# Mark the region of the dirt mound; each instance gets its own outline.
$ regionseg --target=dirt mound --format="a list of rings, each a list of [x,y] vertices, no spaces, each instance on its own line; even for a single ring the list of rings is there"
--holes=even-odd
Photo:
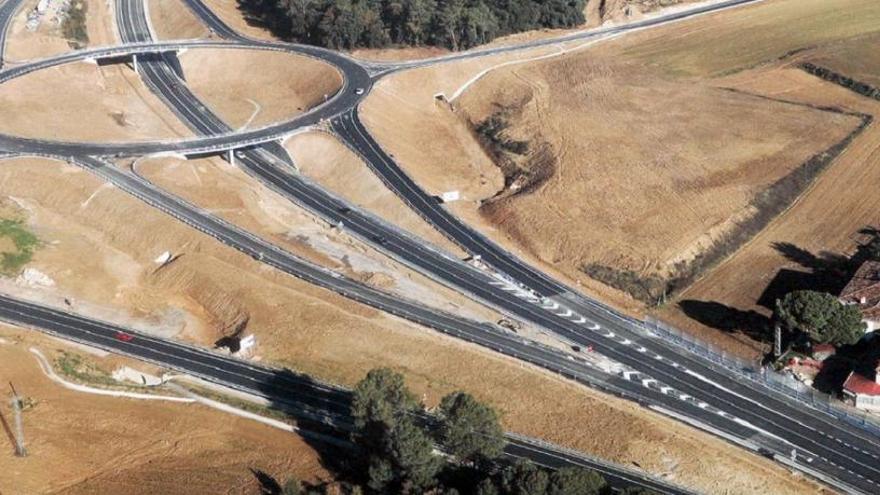
[[[147,282],[161,289],[186,295],[202,308],[207,316],[209,325],[217,331],[217,340],[223,337],[235,336],[245,329],[250,316],[246,308],[240,303],[241,299],[240,295],[230,291],[219,285],[205,275],[185,267],[186,260],[178,259],[154,271],[149,276]]]

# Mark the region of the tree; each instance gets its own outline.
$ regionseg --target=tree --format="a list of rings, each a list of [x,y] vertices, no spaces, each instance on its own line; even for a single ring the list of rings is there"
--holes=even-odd
[[[497,413],[490,407],[478,401],[471,395],[463,392],[454,392],[444,397],[440,403],[441,427],[440,431],[443,444],[449,453],[461,461],[471,463],[493,460],[501,454],[505,444],[503,431],[499,423]]]
[[[406,419],[398,423],[390,436],[390,453],[396,477],[399,481],[403,493],[422,493],[434,484],[436,476],[442,466],[442,461],[440,457],[434,455],[432,441],[428,435],[415,425],[411,419]]]
[[[367,486],[376,493],[421,493],[435,484],[435,477],[442,465],[441,459],[433,453],[433,440],[415,423],[416,415],[422,408],[405,386],[403,376],[385,368],[371,370],[356,386],[352,403],[352,414],[355,425],[353,439],[367,457],[366,475],[368,479]]]
[[[477,485],[475,491],[475,495],[499,495],[499,491],[493,480],[490,478],[485,478]]]
[[[285,483],[282,489],[282,495],[300,495],[302,490],[301,491],[301,486],[299,481],[294,478],[289,478]]]
[[[607,484],[604,478],[598,472],[580,468],[563,468],[551,473],[548,495],[597,495],[602,493],[607,488]]]
[[[378,368],[369,371],[364,379],[357,384],[353,392],[352,411],[356,429],[363,429],[370,423],[381,423],[392,428],[400,418],[420,409],[420,405],[405,385],[403,376],[387,368]]]
[[[542,495],[546,494],[549,487],[549,477],[546,471],[527,461],[519,460],[514,464],[507,467],[501,472],[500,481],[501,491],[506,494],[513,495]]]
[[[804,290],[789,293],[782,299],[777,301],[774,313],[774,319],[791,331],[803,332],[809,336],[812,341],[819,343],[831,343],[838,345],[855,343],[863,336],[865,327],[859,310],[855,305],[843,305],[832,295],[820,292]]]

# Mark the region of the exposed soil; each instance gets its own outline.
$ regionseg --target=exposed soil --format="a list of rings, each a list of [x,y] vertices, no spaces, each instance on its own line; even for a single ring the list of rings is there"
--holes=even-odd
[[[500,315],[386,258],[337,228],[329,225],[259,184],[238,169],[219,159],[187,161],[163,158],[143,161],[137,166],[140,172],[158,185],[310,261],[339,271],[373,286],[447,311],[481,320],[498,321]],[[319,134],[331,141],[330,146],[323,147],[325,151],[347,152],[344,147],[334,148],[335,141],[329,135]],[[320,154],[322,160],[332,160],[332,155]],[[309,156],[303,161],[313,163]]]
[[[186,51],[180,58],[189,88],[233,128],[258,127],[283,120],[288,120],[325,101],[325,95],[329,97],[336,93],[342,84],[341,76],[334,68],[315,59],[281,52],[257,50],[221,49],[201,49]]]
[[[0,490],[7,495],[60,494],[177,494],[208,493],[259,494],[259,484],[251,469],[258,469],[282,480],[292,476],[314,481],[328,478],[328,473],[321,467],[317,454],[301,438],[258,423],[212,410],[200,405],[114,398],[81,393],[64,389],[46,377],[28,348],[34,345],[51,359],[62,351],[78,353],[83,352],[37,334],[3,325],[0,329],[0,371],[32,405],[22,413],[28,457],[15,458],[5,433],[0,451]],[[84,354],[84,359],[109,372],[121,365],[144,367],[138,363],[111,356],[105,358]],[[11,422],[9,402],[4,399],[0,411]]]
[[[49,8],[34,31],[26,28],[27,16],[36,6],[39,0],[26,0],[18,11],[10,26],[5,51],[5,58],[9,61],[19,61],[46,57],[73,50],[63,35],[60,25],[56,20],[55,8]],[[86,5],[86,30],[90,46],[104,46],[118,43],[114,12],[106,0],[83,0]],[[53,6],[61,5],[61,2],[52,2]]]
[[[210,34],[209,30],[181,0],[148,0],[147,7],[155,34],[159,40],[189,39],[204,38]]]
[[[306,175],[324,187],[407,231],[423,238],[443,249],[458,256],[465,256],[464,252],[420,217],[397,196],[384,185],[362,160],[332,135],[321,132],[311,132],[296,135],[285,143],[299,169]]]
[[[495,70],[468,89],[453,107],[427,98],[440,90],[451,95],[449,80],[477,67],[464,63],[405,73],[383,81],[365,105],[365,122],[425,189],[434,192],[463,187],[466,199],[484,199],[481,219],[471,202],[453,205],[454,212],[545,268],[583,285],[589,292],[625,309],[639,310],[619,294],[574,272],[585,266],[600,268],[619,281],[662,281],[754,219],[760,192],[841,140],[860,125],[861,118],[729,91],[702,76],[736,72],[793,55],[797,48],[877,31],[880,8],[865,1],[807,2],[778,1],[723,12],[605,42],[573,55]],[[493,136],[484,134],[494,117],[498,122]],[[472,147],[481,137],[488,154]],[[501,166],[492,172],[490,156]],[[572,252],[585,256],[572,264]]]
[[[138,76],[126,65],[99,66],[83,62],[64,65],[32,73],[10,81],[0,86],[0,132],[27,137],[76,141],[127,141],[192,136],[189,132],[167,108],[143,84]]]
[[[503,413],[504,423],[509,429],[540,436],[626,463],[635,462],[653,472],[669,474],[673,479],[711,493],[752,493],[771,490],[775,493],[816,493],[816,486],[793,479],[789,473],[762,459],[616,399],[550,378],[544,373],[387,316],[275,272],[145,206],[113,188],[102,188],[100,181],[73,167],[37,160],[20,160],[4,162],[1,194],[13,194],[27,209],[29,226],[49,245],[37,252],[33,265],[57,281],[56,289],[39,289],[40,294],[62,294],[73,299],[75,311],[89,311],[86,302],[146,316],[181,307],[199,319],[204,329],[199,336],[181,335],[201,343],[221,335],[220,313],[212,312],[212,301],[233,301],[249,315],[246,332],[257,334],[257,359],[290,366],[326,380],[352,386],[370,367],[390,366],[403,372],[415,391],[433,405],[451,389],[466,389],[495,404]],[[155,274],[153,259],[167,249],[180,257]]]

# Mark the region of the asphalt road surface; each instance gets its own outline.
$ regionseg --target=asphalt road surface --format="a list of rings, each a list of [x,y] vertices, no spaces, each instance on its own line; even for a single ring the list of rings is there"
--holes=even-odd
[[[171,342],[115,325],[90,319],[65,311],[25,302],[0,295],[0,319],[13,324],[41,330],[52,335],[152,363],[168,369],[182,372],[268,400],[274,407],[285,411],[296,418],[300,427],[318,429],[323,433],[333,435],[344,441],[348,439],[352,423],[350,412],[351,394],[349,390],[322,383],[307,376],[287,370],[259,365],[178,342]],[[640,486],[652,489],[662,494],[687,495],[691,492],[627,467],[616,465],[525,437],[509,435],[505,454],[511,457],[529,459],[539,464],[554,468],[570,466],[580,466],[600,471],[613,487]],[[119,334],[126,334],[134,338],[124,340],[119,338]]]
[[[526,264],[465,225],[425,194],[375,142],[357,118],[357,105],[362,97],[353,88],[371,89],[370,70],[378,70],[331,51],[289,44],[256,42],[234,33],[197,0],[186,2],[212,30],[236,46],[285,50],[322,59],[338,68],[344,76],[345,86],[326,104],[289,122],[245,132],[233,132],[186,88],[168,48],[138,55],[138,66],[145,81],[201,138],[183,141],[143,143],[65,143],[0,136],[0,150],[78,157],[98,172],[113,175],[105,163],[81,156],[137,154],[165,151],[217,150],[266,143],[237,151],[236,163],[272,188],[334,224],[339,224],[386,254],[502,312],[547,329],[568,342],[590,347],[624,365],[628,371],[619,376],[596,380],[594,371],[583,370],[560,352],[539,349],[546,368],[579,368],[572,378],[651,404],[659,404],[741,439],[785,455],[793,447],[810,463],[810,467],[865,493],[877,492],[879,448],[875,436],[784,398],[757,384],[747,383],[682,350],[651,337],[636,322],[576,293]],[[289,157],[272,139],[325,119],[332,119],[333,128],[395,192],[442,232],[496,270],[501,278],[463,263],[329,193],[288,169]],[[301,263],[286,269],[289,273],[371,305],[386,304],[382,309],[461,338],[480,339],[482,345],[528,360],[536,358],[536,347],[484,325],[444,320],[438,312],[409,306],[407,301],[382,301],[388,294],[363,292],[363,287],[343,286],[350,282],[328,273],[309,279]],[[179,218],[190,214],[188,223],[238,248],[259,241],[249,234],[226,230],[187,209],[165,196],[156,206]],[[119,0],[117,14],[119,29],[126,43],[140,43],[144,51],[152,41],[140,1]],[[388,67],[392,70],[556,43],[558,38]],[[682,13],[637,24],[567,36],[564,40],[581,39],[669,22],[694,14]],[[290,255],[260,243],[247,247],[255,258],[277,267],[292,263]],[[143,181],[122,173],[134,185],[132,194],[157,193]],[[21,74],[55,63],[58,58],[14,68]],[[12,69],[0,72],[0,81],[15,74]],[[749,2],[745,1],[724,2],[723,7]],[[462,327],[470,328],[463,338]]]

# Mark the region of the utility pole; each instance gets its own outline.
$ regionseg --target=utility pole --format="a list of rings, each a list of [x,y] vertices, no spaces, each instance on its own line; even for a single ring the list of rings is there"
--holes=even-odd
[[[15,442],[16,443],[15,450],[16,456],[21,457],[25,457],[27,454],[24,444],[24,439],[22,417],[22,402],[15,389],[11,381],[9,383],[12,393],[12,398],[11,402],[14,416]]]
[[[774,325],[774,346],[773,350],[774,354],[774,358],[777,359],[781,356],[782,352],[782,336],[781,327],[778,323]]]

